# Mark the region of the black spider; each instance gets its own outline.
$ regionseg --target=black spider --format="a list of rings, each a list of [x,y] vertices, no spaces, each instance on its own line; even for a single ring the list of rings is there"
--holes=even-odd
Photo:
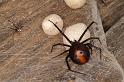
[[[53,48],[54,47],[58,45],[66,46],[70,48],[71,49],[67,50],[56,56],[54,58],[63,54],[67,52],[68,52],[70,53],[66,56],[65,60],[67,64],[68,70],[70,70],[70,71],[82,74],[85,74],[83,73],[82,73],[72,70],[68,62],[68,58],[69,58],[76,64],[82,65],[88,62],[90,58],[92,51],[92,47],[96,48],[100,50],[100,60],[101,58],[101,48],[99,48],[95,46],[90,43],[84,43],[92,39],[96,39],[100,41],[98,37],[91,37],[87,39],[82,42],[80,42],[86,32],[93,23],[94,23],[96,22],[92,22],[86,29],[82,34],[77,42],[76,40],[74,41],[70,41],[68,37],[58,28],[56,24],[55,24],[51,21],[49,19],[50,22],[54,24],[54,25],[59,31],[67,40],[71,45],[69,45],[61,43],[56,44],[52,46],[51,53]],[[91,54],[90,51],[89,50],[91,50]]]
[[[21,32],[22,30],[21,31],[22,27],[25,27],[22,25],[22,21],[17,22],[16,24],[13,22],[9,20],[8,21],[12,23],[15,28],[11,28],[11,27],[9,28],[15,31],[14,33],[17,32]]]

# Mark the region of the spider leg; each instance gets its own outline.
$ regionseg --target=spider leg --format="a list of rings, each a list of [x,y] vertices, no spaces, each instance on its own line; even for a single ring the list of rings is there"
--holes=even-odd
[[[97,24],[97,23],[93,21],[85,30],[80,37],[78,41],[79,43],[80,41],[83,37],[86,32],[91,26],[94,22],[95,23]]]
[[[14,27],[18,28],[15,23],[9,20],[8,21],[12,23]]]
[[[84,43],[88,41],[88,40],[97,39],[100,43],[101,45],[101,42],[99,38],[97,37],[91,37],[87,39],[80,43]]]
[[[70,55],[67,55],[66,59],[65,60],[69,71],[77,73],[87,75],[85,73],[77,72],[79,71],[72,70],[69,64],[68,59]]]
[[[51,53],[53,49],[56,45],[57,46],[60,45],[70,47],[72,46],[66,44],[60,43],[57,44],[54,44],[51,49]]]
[[[9,29],[16,30],[15,28],[8,27],[11,28]]]
[[[101,55],[102,51],[101,48],[95,46],[90,43],[85,44],[88,45],[97,49],[100,51],[100,58],[101,60]]]
[[[86,44],[85,43],[86,47],[87,45],[88,47],[91,51],[91,55],[92,53],[92,47]]]
[[[51,58],[55,58],[59,56],[60,56],[69,51],[70,50],[67,50],[54,57]]]
[[[72,44],[72,40],[71,42],[68,37],[60,30],[56,24],[55,24],[50,20],[49,19],[50,22],[54,24],[54,25],[59,31],[67,40],[70,44]]]
[[[17,23],[17,28],[18,26],[20,30],[23,26],[24,28],[24,26],[21,21]]]
[[[70,69],[71,71],[71,68],[68,62],[68,59],[70,55],[67,55],[66,59],[65,60],[69,71]]]

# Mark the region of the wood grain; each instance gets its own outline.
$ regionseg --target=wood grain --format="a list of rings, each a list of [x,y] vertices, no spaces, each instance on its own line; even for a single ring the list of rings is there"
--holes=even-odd
[[[111,28],[113,24],[115,24],[124,14],[124,0],[104,0],[106,4],[105,6],[105,4],[100,1],[102,0],[96,0],[98,1],[98,5],[100,10],[100,13],[101,15],[104,28],[104,30],[105,32],[109,30],[109,28]]]
[[[89,6],[88,1],[86,5],[79,9],[75,10],[71,9],[65,4],[63,0],[12,0],[8,0],[1,4],[0,6],[0,82],[66,82],[71,79],[72,80],[78,77],[84,80],[84,81],[93,82],[107,82],[105,81],[112,82],[119,82],[123,79],[121,75],[120,70],[114,69],[115,68],[110,65],[112,65],[111,61],[106,58],[105,61],[99,61],[99,53],[97,58],[92,58],[87,64],[80,66],[73,64],[70,60],[71,67],[76,70],[77,70],[87,74],[86,75],[82,75],[74,73],[71,72],[67,70],[67,67],[65,62],[65,58],[67,54],[64,54],[63,56],[53,59],[52,58],[65,50],[66,49],[61,46],[55,47],[52,53],[51,54],[50,50],[53,44],[58,43],[62,43],[62,36],[59,34],[55,36],[50,36],[45,34],[42,29],[41,25],[44,18],[50,14],[56,13],[57,14],[61,16],[64,21],[64,27],[63,31],[64,31],[66,27],[79,22],[82,22],[88,25],[93,21],[93,17],[91,15],[91,9]],[[18,32],[14,33],[15,32],[9,28],[14,28],[13,25],[7,20],[11,20],[15,23],[22,21],[24,26],[22,29],[22,32]],[[91,27],[90,29],[92,37],[98,31],[104,35],[104,34],[103,30],[99,30],[99,28],[104,28],[100,27],[95,26],[96,28]],[[97,29],[97,31],[91,30],[93,29]]]

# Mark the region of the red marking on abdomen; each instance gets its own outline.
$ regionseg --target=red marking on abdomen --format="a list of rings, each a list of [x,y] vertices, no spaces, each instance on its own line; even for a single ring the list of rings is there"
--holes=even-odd
[[[77,50],[75,54],[76,56],[76,60],[77,58],[80,62],[80,64],[83,64],[87,62],[87,60],[85,56],[86,55],[81,54],[80,51],[81,50]]]

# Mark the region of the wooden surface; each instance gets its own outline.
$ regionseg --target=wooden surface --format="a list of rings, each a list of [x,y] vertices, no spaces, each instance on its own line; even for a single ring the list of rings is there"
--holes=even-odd
[[[105,32],[109,30],[110,27],[111,29],[111,26],[117,22],[124,14],[124,0],[104,0],[106,4],[106,5],[100,1],[103,1],[101,0],[97,0],[98,2],[99,7],[101,16],[102,18],[102,20]]]
[[[116,62],[112,62],[108,59],[103,60],[99,60],[99,53],[96,58],[92,57],[90,61],[86,64],[81,66],[73,64],[70,60],[71,67],[76,70],[77,70],[87,74],[86,75],[82,75],[74,73],[71,72],[67,70],[67,67],[65,62],[65,58],[67,54],[64,54],[64,55],[54,59],[50,59],[65,50],[66,49],[60,46],[59,46],[55,48],[51,54],[50,50],[53,44],[61,42],[62,44],[62,36],[59,34],[55,36],[49,36],[44,33],[41,26],[43,19],[50,14],[56,13],[57,14],[61,16],[64,21],[64,27],[63,31],[67,26],[80,22],[82,22],[88,25],[93,21],[93,16],[92,18],[91,13],[94,11],[89,6],[88,1],[85,6],[80,9],[74,10],[70,9],[64,2],[63,0],[17,0],[9,1],[9,0],[2,3],[1,2],[0,9],[0,82],[66,82],[79,78],[83,79],[84,81],[93,82],[120,82],[123,78],[120,72],[117,67],[117,65],[115,69],[113,63],[117,63]],[[10,20],[16,23],[21,21],[24,26],[22,29],[22,32],[14,33],[14,31],[10,29],[10,27],[14,28],[13,25],[7,20]],[[99,30],[100,27],[95,26],[97,31],[92,30],[93,28],[92,26],[90,29],[92,37],[93,35],[94,34],[98,32],[103,34],[100,35],[104,35],[103,29]],[[94,53],[98,53],[95,51],[94,49]],[[102,38],[105,39],[105,36]]]
[[[124,70],[124,42],[123,44],[124,40],[124,15],[118,22],[114,24],[110,30],[106,33],[108,46],[109,51],[111,51],[115,56],[120,64],[123,68]]]

